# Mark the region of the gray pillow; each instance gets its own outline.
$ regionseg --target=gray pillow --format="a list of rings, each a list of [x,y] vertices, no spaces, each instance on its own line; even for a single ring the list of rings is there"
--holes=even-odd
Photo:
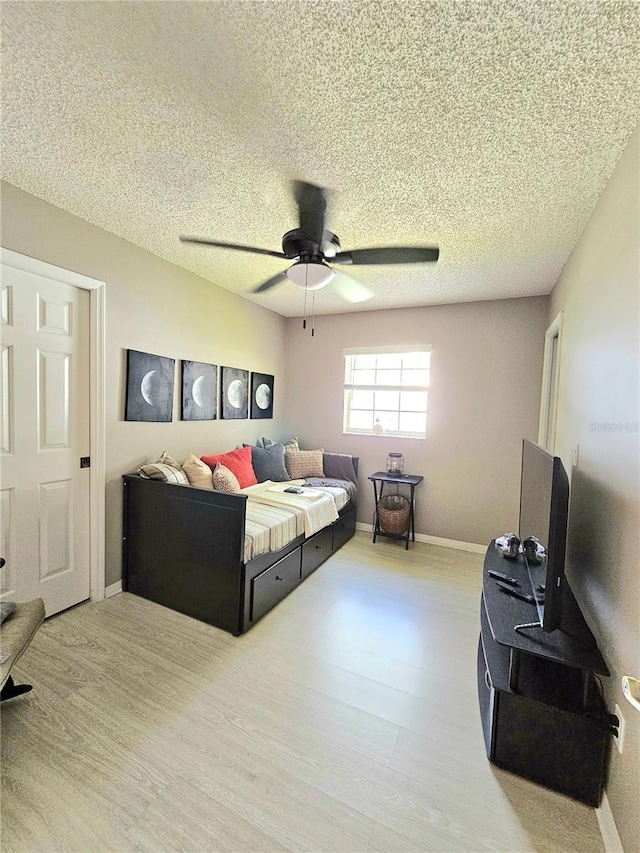
[[[298,437],[293,437],[282,442],[285,448],[296,450],[300,450]],[[262,437],[262,445],[266,450],[273,446],[280,442],[274,442],[268,438]]]
[[[355,469],[352,455],[326,452],[323,455],[323,465],[325,477],[333,479],[348,480],[352,482],[357,483],[358,478]]]
[[[267,480],[278,482],[286,481],[291,479],[287,470],[285,462],[285,451],[283,443],[272,443],[269,448],[251,446],[252,464],[256,476],[259,482],[263,482]]]
[[[16,603],[11,601],[4,601],[0,603],[0,625],[15,611],[16,607]]]

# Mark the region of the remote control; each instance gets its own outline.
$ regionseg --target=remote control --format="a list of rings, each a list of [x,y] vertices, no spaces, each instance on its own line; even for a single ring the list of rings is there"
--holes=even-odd
[[[509,586],[499,581],[498,580],[497,585],[503,592],[519,599],[527,602],[532,604],[536,604],[536,600],[533,595],[516,590]]]
[[[518,580],[503,573],[495,570],[489,570],[488,575],[493,578],[514,586],[518,586],[519,584]]]
[[[299,494],[303,493],[303,489],[302,488],[294,487],[288,487],[284,489],[284,492],[288,493]]]

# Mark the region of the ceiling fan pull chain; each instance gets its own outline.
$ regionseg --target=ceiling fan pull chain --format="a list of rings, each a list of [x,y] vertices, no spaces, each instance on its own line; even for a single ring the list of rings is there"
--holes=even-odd
[[[313,337],[315,334],[315,291],[313,291],[312,296],[312,323],[311,336]]]

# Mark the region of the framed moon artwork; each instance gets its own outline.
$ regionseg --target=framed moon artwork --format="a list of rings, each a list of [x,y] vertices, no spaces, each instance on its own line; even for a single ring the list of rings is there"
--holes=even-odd
[[[252,372],[251,377],[251,419],[268,419],[273,417],[274,376],[260,373]]]
[[[181,418],[186,421],[205,420],[214,420],[217,416],[217,365],[192,361],[182,360],[182,401]]]
[[[248,386],[249,374],[247,370],[221,366],[221,419],[246,419],[248,415]]]
[[[126,421],[172,422],[175,364],[175,359],[127,349],[127,375],[125,417]]]

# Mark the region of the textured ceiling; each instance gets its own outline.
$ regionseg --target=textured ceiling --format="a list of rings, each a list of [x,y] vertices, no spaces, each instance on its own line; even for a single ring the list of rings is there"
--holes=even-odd
[[[2,2],[2,176],[7,181],[179,265],[288,317],[301,314],[304,293],[288,282],[260,297],[249,289],[288,265],[277,259],[178,243],[178,233],[280,249],[282,234],[297,224],[288,181],[298,177],[330,188],[332,196],[328,223],[346,249],[402,244],[440,244],[438,265],[345,268],[374,292],[374,298],[355,306],[343,301],[330,286],[316,293],[316,314],[546,294],[553,287],[639,117],[640,8],[637,2],[512,2],[392,2],[381,0],[232,2]]]

